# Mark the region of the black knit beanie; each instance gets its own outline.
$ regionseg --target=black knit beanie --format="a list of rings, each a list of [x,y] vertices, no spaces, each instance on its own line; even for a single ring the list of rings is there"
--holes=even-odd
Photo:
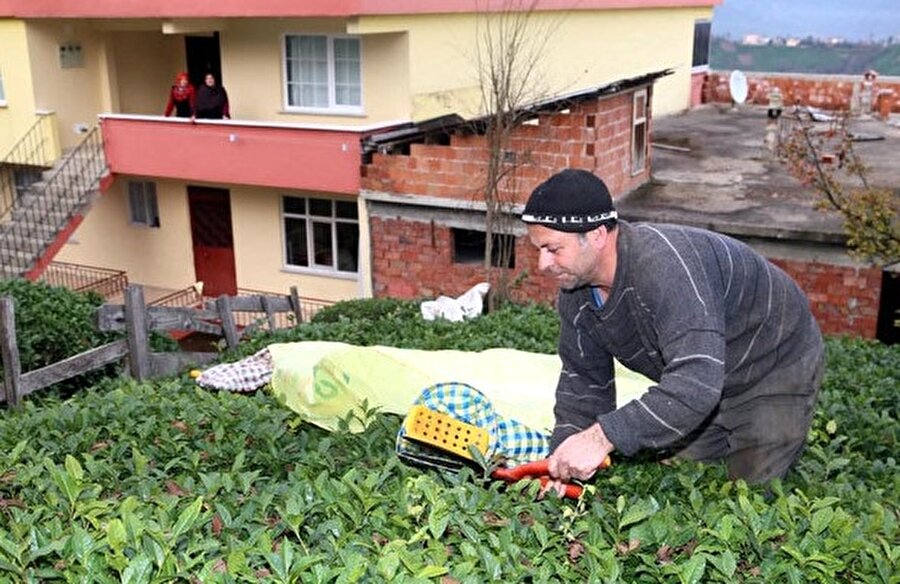
[[[574,169],[566,169],[554,175],[534,189],[527,203],[521,218],[523,222],[530,224],[539,224],[554,230],[574,233],[591,231],[604,223],[614,223],[617,217],[608,189],[603,181],[592,173],[584,170]]]

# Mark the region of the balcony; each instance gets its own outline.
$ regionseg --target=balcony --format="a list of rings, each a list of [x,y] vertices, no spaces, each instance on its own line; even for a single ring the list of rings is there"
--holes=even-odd
[[[247,185],[348,194],[357,194],[360,187],[360,139],[377,128],[314,126],[228,120],[195,120],[154,116],[105,114],[100,116],[106,158],[111,173],[175,179],[184,181]]]

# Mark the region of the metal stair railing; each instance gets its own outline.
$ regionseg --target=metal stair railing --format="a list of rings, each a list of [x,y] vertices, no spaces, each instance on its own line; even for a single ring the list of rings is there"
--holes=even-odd
[[[76,292],[94,291],[106,299],[122,294],[128,285],[127,273],[123,270],[118,270],[68,262],[52,261],[38,279],[52,286],[60,286]]]
[[[0,161],[0,223],[9,214],[12,208],[16,205],[24,186],[16,183],[15,171],[32,171],[36,174],[51,167],[54,157],[53,119],[51,115],[39,114],[37,119],[18,142],[14,144]]]
[[[0,277],[21,276],[30,270],[59,233],[77,212],[81,210],[94,194],[99,191],[101,178],[107,173],[107,166],[103,150],[102,136],[98,127],[93,127],[78,146],[62,156],[53,168],[43,173],[43,178],[17,194],[14,205],[10,209],[4,223],[0,225],[0,263],[7,266]]]

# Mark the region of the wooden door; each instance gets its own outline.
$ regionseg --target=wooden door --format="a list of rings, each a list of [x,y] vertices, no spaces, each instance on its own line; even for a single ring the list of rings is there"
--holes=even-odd
[[[189,186],[188,192],[195,272],[197,281],[204,282],[203,294],[207,296],[217,296],[223,294],[236,295],[237,289],[230,207],[229,191],[225,189]]]

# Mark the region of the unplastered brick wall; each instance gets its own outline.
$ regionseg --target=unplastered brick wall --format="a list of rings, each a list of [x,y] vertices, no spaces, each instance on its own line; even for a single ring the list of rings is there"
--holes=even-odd
[[[457,297],[476,284],[487,280],[482,264],[454,264],[451,228],[434,222],[397,218],[370,217],[372,261],[374,295],[378,297],[413,298],[432,298],[442,295]],[[514,291],[513,297],[518,300],[551,303],[555,300],[557,289],[554,279],[538,275],[537,264],[537,252],[524,237],[517,238],[515,252],[516,264],[511,276],[525,272],[529,274]]]
[[[777,86],[780,91],[786,108],[795,105],[807,105],[828,110],[849,110],[855,94],[858,98],[864,76],[796,74],[780,74],[747,72],[746,74],[748,85],[747,103],[758,105],[768,105],[770,91]],[[711,71],[707,77],[703,94],[704,102],[731,103],[732,99],[729,90],[730,71]],[[877,94],[882,91],[891,93],[891,112],[900,112],[900,78],[879,76],[874,81],[872,111],[878,111]]]
[[[540,116],[536,125],[522,125],[514,130],[506,156],[516,168],[515,180],[501,184],[504,199],[524,203],[533,188],[563,168],[579,168],[592,171],[603,179],[615,197],[631,190],[649,178],[649,162],[643,171],[633,175],[631,169],[632,111],[632,91],[614,96],[573,105],[568,111]],[[362,188],[373,191],[406,195],[422,195],[470,201],[482,200],[489,153],[484,136],[460,133],[452,136],[450,145],[411,144],[409,154],[374,154],[371,162],[362,168]]]
[[[866,268],[834,265],[817,262],[807,262],[792,260],[771,260],[790,275],[807,294],[813,312],[823,333],[828,334],[843,334],[868,338],[876,338],[881,284],[881,270],[874,267]]]
[[[615,198],[646,182],[649,177],[649,155],[644,170],[633,175],[631,171],[632,111],[633,92],[628,92],[574,105],[568,111],[539,116],[537,125],[521,125],[511,136],[507,158],[515,163],[515,180],[502,184],[504,200],[524,203],[533,189],[553,174],[565,168],[579,168],[591,171],[603,178]],[[486,277],[481,264],[454,263],[452,234],[450,227],[405,216],[401,213],[394,217],[370,217],[373,289],[374,295],[408,298],[427,298],[439,295],[458,296]],[[375,154],[362,173],[362,188],[369,191],[404,196],[423,196],[468,201],[483,201],[483,191],[489,154],[484,136],[469,134],[452,135],[450,145],[411,144],[409,154]],[[513,278],[526,272],[514,294],[517,298],[549,302],[555,298],[556,288],[554,281],[538,274],[535,251],[524,236],[516,241],[516,265],[510,274]]]

